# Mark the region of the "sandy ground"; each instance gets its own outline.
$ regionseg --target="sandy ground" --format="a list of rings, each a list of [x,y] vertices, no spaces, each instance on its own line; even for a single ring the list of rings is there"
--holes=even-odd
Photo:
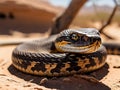
[[[88,74],[86,74],[86,76],[93,77],[95,78],[86,79],[82,78],[84,77],[80,75],[76,75],[64,77],[58,77],[60,78],[55,77],[51,78],[45,77],[35,76],[23,73],[14,68],[11,63],[11,56],[12,50],[17,46],[3,46],[1,47],[0,48],[0,90],[57,90],[55,89],[62,90],[120,90],[120,56],[117,56],[109,55],[107,58],[105,66],[98,70]],[[117,25],[113,25],[109,27],[108,27],[106,31],[104,32],[107,32],[119,42],[120,38],[119,36],[120,34],[120,27],[117,26]],[[15,40],[15,39],[20,40],[24,39],[23,38],[22,36],[20,37],[19,38],[17,34],[17,37],[13,36],[0,36],[0,41]],[[37,36],[30,36],[32,37],[28,39],[28,37],[26,40],[34,39],[39,37],[39,35]],[[116,66],[118,68],[113,68]],[[98,81],[95,80],[97,79]],[[45,34],[44,36],[46,36]],[[106,41],[105,39],[104,41]]]

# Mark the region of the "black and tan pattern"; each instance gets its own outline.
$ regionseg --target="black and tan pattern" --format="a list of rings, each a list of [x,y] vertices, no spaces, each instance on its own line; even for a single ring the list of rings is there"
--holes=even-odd
[[[101,44],[101,39],[98,31],[92,28],[82,28],[84,29],[76,30],[71,29],[69,30],[65,30],[59,34],[58,35],[54,35],[50,37],[43,40],[38,40],[30,42],[24,43],[15,48],[12,55],[12,61],[14,66],[21,71],[32,74],[36,75],[47,76],[57,76],[68,75],[78,73],[82,73],[92,71],[98,69],[104,65],[107,54],[106,48],[102,45]],[[104,44],[107,48],[108,52],[112,54],[120,54],[120,47],[118,44],[115,50],[115,45]],[[114,51],[115,52],[110,52],[110,51]]]

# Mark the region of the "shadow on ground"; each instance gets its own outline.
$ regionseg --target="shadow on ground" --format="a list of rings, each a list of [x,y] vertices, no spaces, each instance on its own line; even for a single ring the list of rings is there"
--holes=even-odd
[[[108,86],[100,82],[94,83],[95,82],[91,82],[87,80],[83,79],[77,75],[77,78],[76,76],[60,77],[49,78],[37,76],[31,75],[24,73],[23,73],[19,71],[15,68],[14,67],[13,65],[10,65],[8,69],[11,74],[17,76],[17,77],[25,80],[26,81],[27,81],[38,84],[39,85],[44,86],[48,88],[52,88],[62,90],[111,90]],[[94,72],[88,74],[86,75],[90,76],[88,75],[93,76],[97,79],[100,80],[106,75],[107,75],[109,66],[107,65],[109,64],[105,64],[105,66],[98,70]]]

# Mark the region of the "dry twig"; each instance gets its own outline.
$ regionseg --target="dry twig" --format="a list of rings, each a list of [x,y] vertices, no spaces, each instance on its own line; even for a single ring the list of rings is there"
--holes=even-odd
[[[112,39],[114,39],[103,32],[103,31],[107,26],[111,24],[113,18],[118,7],[117,1],[115,0],[114,0],[115,6],[113,10],[106,23],[99,29],[100,33],[104,34],[107,38]]]
[[[57,17],[55,21],[54,22],[53,26],[51,30],[51,34],[50,35],[59,33],[61,31],[68,28],[71,23],[73,20],[75,16],[79,10],[85,3],[87,0],[72,0],[69,6],[61,16]]]

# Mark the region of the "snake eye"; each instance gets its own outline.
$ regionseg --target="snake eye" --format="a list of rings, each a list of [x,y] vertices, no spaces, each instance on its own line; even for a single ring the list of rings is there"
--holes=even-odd
[[[71,39],[77,41],[79,37],[78,35],[74,33],[74,34],[71,35]]]

